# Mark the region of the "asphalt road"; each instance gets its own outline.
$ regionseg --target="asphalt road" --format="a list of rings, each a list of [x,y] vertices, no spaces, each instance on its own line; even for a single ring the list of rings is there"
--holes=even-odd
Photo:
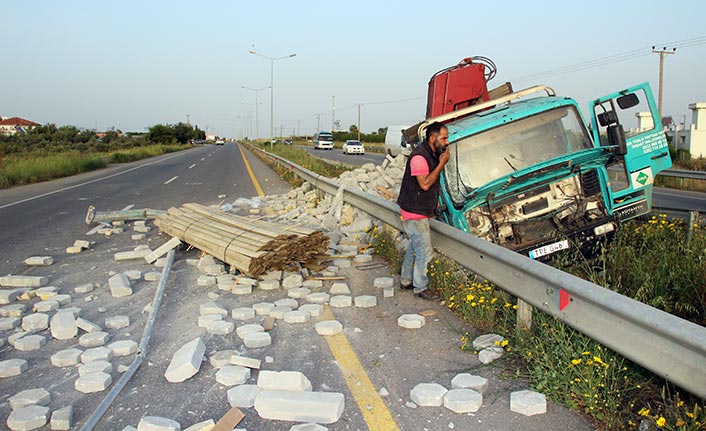
[[[200,306],[216,294],[227,309],[283,298],[287,292],[257,290],[250,295],[236,296],[217,289],[197,286],[198,271],[185,260],[199,258],[199,250],[178,250],[144,363],[103,417],[96,430],[119,430],[128,425],[136,426],[141,417],[152,414],[177,420],[185,427],[205,419],[222,417],[228,410],[226,388],[215,381],[216,370],[206,359],[197,375],[181,384],[168,383],[163,375],[175,350],[198,336],[205,340],[207,356],[229,348],[258,359],[273,358],[263,369],[303,371],[317,391],[343,392],[346,400],[344,414],[338,422],[327,426],[331,430],[366,430],[366,411],[377,417],[387,410],[400,430],[478,429],[535,431],[544,430],[592,430],[591,425],[574,412],[550,403],[547,414],[528,418],[509,411],[509,392],[527,388],[525,381],[500,379],[497,367],[481,365],[476,357],[459,349],[461,333],[474,330],[463,325],[445,306],[415,298],[408,292],[397,292],[396,297],[384,299],[373,286],[374,277],[390,275],[386,266],[370,270],[352,267],[338,273],[346,277],[354,296],[365,294],[378,296],[378,307],[364,308],[329,309],[344,326],[344,333],[352,348],[345,360],[356,357],[376,390],[386,388],[390,395],[377,404],[355,399],[352,388],[358,387],[361,375],[350,375],[333,355],[325,339],[314,332],[313,323],[294,325],[278,321],[272,333],[273,345],[262,349],[246,349],[238,337],[210,335],[196,325]],[[3,249],[2,273],[49,276],[50,284],[71,295],[73,302],[67,306],[80,308],[82,317],[103,327],[107,316],[128,315],[131,323],[127,328],[108,330],[112,341],[128,339],[139,341],[148,316],[143,308],[152,301],[157,282],[136,281],[133,296],[113,299],[106,287],[111,271],[139,270],[144,272],[160,270],[143,262],[114,262],[113,255],[144,243],[155,249],[169,239],[155,228],[143,241],[131,241],[129,223],[125,234],[86,237],[85,212],[90,203],[100,210],[114,210],[126,207],[164,209],[186,202],[215,203],[256,195],[236,144],[219,147],[203,147],[57,181],[0,192],[1,241]],[[82,426],[107,393],[82,394],[73,389],[78,373],[76,367],[59,368],[50,364],[49,357],[60,350],[78,347],[77,339],[54,341],[45,329],[47,344],[38,351],[19,352],[6,343],[0,349],[0,359],[20,358],[28,360],[30,369],[21,375],[0,380],[0,429],[10,412],[7,398],[24,389],[45,388],[52,394],[51,410],[70,405],[74,407],[74,430]],[[460,371],[484,375],[491,381],[480,412],[458,415],[442,407],[408,407],[409,392],[417,383],[436,382],[450,388],[450,379]],[[267,194],[280,193],[290,188],[253,156],[247,153],[257,180]],[[246,416],[240,427],[252,430],[274,431],[290,429],[292,423],[262,420],[253,409],[243,409]],[[404,330],[395,324],[400,314],[426,311],[435,313],[421,330]],[[49,267],[24,267],[21,262],[30,255],[54,255],[56,263]],[[77,255],[66,255],[63,249],[77,239],[93,239],[93,249]],[[119,378],[118,365],[128,365],[134,356],[113,359],[113,385]],[[74,288],[87,282],[99,286],[89,294],[76,294]],[[5,339],[13,332],[0,330],[0,338]],[[330,281],[320,291],[328,291]],[[255,383],[255,372],[248,383]]]
[[[336,162],[360,166],[367,163],[380,164],[385,158],[385,154],[368,152],[362,155],[350,154],[344,154],[341,149],[325,150],[314,149],[312,146],[298,146],[311,155]]]

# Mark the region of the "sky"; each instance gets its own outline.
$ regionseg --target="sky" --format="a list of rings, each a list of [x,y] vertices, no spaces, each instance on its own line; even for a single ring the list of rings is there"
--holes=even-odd
[[[489,88],[510,81],[516,90],[540,83],[553,87],[559,95],[575,98],[586,114],[588,101],[638,83],[649,82],[656,98],[659,80],[659,55],[651,53],[652,46],[678,49],[664,58],[664,115],[691,124],[690,102],[706,102],[706,2],[701,0],[656,1],[652,0],[597,0],[589,2],[507,0],[500,6],[491,2],[457,1],[245,1],[165,1],[3,0],[0,30],[0,116],[25,118],[42,124],[71,125],[101,131],[111,128],[140,133],[152,125],[186,122],[224,137],[270,137],[270,109],[274,109],[273,124],[277,134],[311,134],[317,129],[332,129],[332,97],[335,101],[335,117],[345,130],[357,123],[360,108],[360,130],[367,133],[389,125],[412,125],[425,117],[427,84],[433,74],[470,56],[484,56],[493,60],[498,70]],[[264,88],[270,85],[273,70],[274,105],[270,104],[270,88],[255,92],[241,87]],[[287,57],[274,61],[248,53],[252,50],[270,58]]]

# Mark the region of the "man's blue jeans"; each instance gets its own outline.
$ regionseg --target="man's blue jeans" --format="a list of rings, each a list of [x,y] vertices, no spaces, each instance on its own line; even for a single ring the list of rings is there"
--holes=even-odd
[[[413,284],[415,293],[422,292],[428,288],[427,265],[432,259],[432,255],[433,251],[431,241],[429,218],[417,220],[403,220],[402,223],[404,231],[408,236],[410,241],[405,254],[401,269],[400,283],[404,286]]]

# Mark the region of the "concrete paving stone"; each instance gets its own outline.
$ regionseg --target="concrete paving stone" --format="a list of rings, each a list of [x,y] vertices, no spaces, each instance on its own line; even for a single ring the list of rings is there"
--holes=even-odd
[[[255,279],[246,276],[240,275],[235,276],[235,278],[236,284],[244,284],[248,285],[253,286],[257,285],[258,281]]]
[[[4,378],[16,376],[21,374],[29,368],[28,362],[23,359],[8,359],[6,360],[0,361],[0,378]]]
[[[443,402],[444,407],[457,413],[466,413],[477,412],[481,407],[483,400],[482,394],[471,389],[451,389],[444,395]]]
[[[165,378],[170,382],[174,383],[184,381],[196,374],[199,370],[205,353],[205,346],[201,338],[197,338],[184,345],[175,352],[168,368],[165,374]]]
[[[57,310],[60,306],[59,302],[53,299],[48,299],[50,300],[36,302],[33,307],[33,311],[42,313],[46,313],[51,312]]]
[[[213,265],[217,263],[214,257],[210,255],[205,255],[200,258],[199,258],[197,263],[196,265],[197,269],[201,272],[205,272],[205,267],[209,265]]]
[[[235,365],[241,366],[254,369],[260,369],[261,361],[258,359],[241,356],[236,353],[230,359],[230,364]]]
[[[231,314],[232,318],[238,320],[247,320],[255,318],[255,312],[252,308],[246,307],[236,308],[232,309]]]
[[[334,320],[328,320],[326,321],[321,321],[316,323],[315,328],[316,332],[320,335],[326,336],[330,335],[334,335],[338,334],[342,332],[343,328],[342,324],[338,321]]]
[[[339,268],[338,267],[334,265],[329,265],[322,273],[322,274],[325,272],[331,275],[323,275],[326,276],[335,276],[338,272]]]
[[[102,328],[99,325],[85,319],[78,317],[75,321],[78,328],[88,333],[101,332]]]
[[[439,384],[435,383],[419,383],[410,392],[410,397],[413,402],[420,406],[443,406],[444,395],[449,391],[446,388]]]
[[[210,301],[200,305],[200,315],[215,314],[225,317],[229,314],[226,308],[220,304],[214,301]]]
[[[312,291],[308,288],[300,287],[296,287],[288,290],[288,295],[290,298],[299,299],[305,299],[311,292]]]
[[[377,298],[372,295],[363,295],[359,296],[356,296],[354,299],[355,306],[361,308],[366,308],[373,307],[377,306]]]
[[[7,287],[27,287],[34,288],[44,286],[49,282],[49,278],[42,276],[28,276],[10,275],[0,277],[0,286]]]
[[[489,384],[489,380],[481,376],[476,375],[472,375],[468,373],[461,373],[452,378],[451,385],[452,389],[472,389],[477,392],[482,393],[487,389]]]
[[[357,254],[354,259],[355,263],[359,264],[364,263],[368,263],[372,261],[372,255],[366,254]]]
[[[234,365],[226,365],[218,370],[215,377],[217,382],[225,386],[243,385],[250,377],[250,369],[245,367]]]
[[[16,341],[24,337],[25,336],[30,335],[30,333],[22,331],[21,328],[18,328],[15,333],[12,334],[8,336],[7,340],[8,344],[9,344],[14,347]]]
[[[474,339],[473,343],[473,349],[479,351],[485,349],[486,347],[499,346],[504,339],[502,336],[495,334],[484,334]]]
[[[330,295],[328,293],[322,292],[316,292],[318,293],[313,293],[309,294],[306,298],[307,302],[315,304],[323,304],[327,303],[330,299]]]
[[[239,353],[235,350],[229,349],[227,350],[222,350],[214,353],[209,356],[209,361],[211,365],[215,368],[221,368],[227,365],[231,365],[231,358]]]
[[[161,245],[151,253],[145,257],[146,263],[150,264],[154,262],[158,258],[166,254],[171,250],[179,246],[181,243],[180,239],[176,237],[172,237],[171,239]]]
[[[350,259],[346,258],[344,259],[333,259],[332,263],[339,268],[349,268],[351,267],[351,263]]]
[[[148,282],[157,282],[161,280],[161,272],[157,271],[149,271],[144,274],[144,280]]]
[[[214,335],[227,335],[233,332],[235,328],[235,324],[233,322],[218,320],[210,323],[206,328],[208,333]]]
[[[129,316],[119,315],[114,316],[106,317],[104,322],[107,329],[120,329],[129,326],[130,322]]]
[[[181,431],[211,431],[215,425],[215,423],[213,419],[209,419],[192,425],[188,427]]]
[[[225,268],[223,264],[216,263],[211,265],[206,265],[203,272],[205,275],[209,275],[214,276],[219,275],[225,273]]]
[[[264,303],[257,303],[252,306],[253,310],[255,311],[256,315],[261,315],[268,316],[270,311],[276,306],[272,303],[262,302]]]
[[[330,295],[350,295],[351,293],[350,289],[347,283],[341,282],[336,282],[334,283],[333,283],[329,291]]]
[[[392,287],[384,287],[386,288],[382,288],[383,292],[383,298],[389,298],[394,297],[394,288]]]
[[[352,306],[352,297],[348,295],[335,295],[330,298],[329,302],[329,306],[332,307],[339,308],[348,307]]]
[[[330,424],[339,420],[344,410],[345,399],[343,393],[323,392],[303,392],[268,390],[263,390],[256,398],[254,406],[260,417],[267,419]]]
[[[305,304],[300,307],[299,307],[298,311],[305,311],[309,313],[312,318],[320,316],[323,312],[323,306],[320,304],[311,303],[309,304]]]
[[[81,362],[85,364],[96,361],[103,360],[108,361],[113,358],[112,350],[106,347],[102,346],[88,349],[81,354]]]
[[[238,337],[243,338],[248,334],[251,333],[260,332],[264,332],[265,330],[263,326],[258,324],[246,324],[239,326],[236,330]]]
[[[50,361],[54,366],[61,367],[65,367],[72,366],[76,365],[80,363],[80,358],[83,352],[82,350],[75,348],[71,348],[69,349],[61,350],[57,352],[51,356]]]
[[[34,313],[24,317],[22,320],[22,329],[27,332],[34,332],[43,330],[49,328],[49,316],[44,313]]]
[[[289,391],[312,391],[312,385],[308,378],[302,373],[298,371],[281,371],[261,370],[258,375],[257,386],[262,389]]]
[[[115,253],[114,258],[115,261],[118,262],[132,260],[142,260],[152,252],[149,250],[134,250],[132,251],[127,251]]]
[[[16,301],[19,296],[21,295],[21,291],[16,289],[9,290],[7,289],[0,289],[0,304],[10,304]]]
[[[9,317],[22,318],[27,308],[26,304],[17,303],[19,304],[14,304],[6,305],[0,308],[0,317],[4,318]]]
[[[61,340],[66,340],[74,338],[78,333],[78,327],[77,320],[71,311],[61,310],[52,316],[50,323],[50,332],[53,338]]]
[[[81,312],[81,308],[77,307],[65,307],[59,311],[64,311],[72,313],[74,315],[74,319],[80,317]],[[99,307],[98,310],[100,312],[106,312],[104,308],[103,311],[101,311],[102,307]]]
[[[51,414],[50,425],[50,430],[70,430],[72,426],[73,420],[73,407],[70,405],[56,410]]]
[[[165,267],[167,263],[167,258],[165,257],[163,257],[156,260],[153,265],[157,268],[163,268]]]
[[[107,332],[100,331],[96,332],[90,332],[83,335],[79,338],[79,345],[88,348],[102,346],[110,340],[110,336]]]
[[[134,232],[143,233],[149,233],[152,229],[152,227],[148,226],[134,226],[133,229]]]
[[[54,286],[44,286],[34,290],[34,296],[38,297],[42,300],[46,300],[51,298],[59,293],[58,287]]]
[[[299,305],[298,301],[296,299],[292,298],[284,298],[282,299],[277,300],[273,303],[278,307],[288,307],[294,310],[298,309]]]
[[[198,317],[198,326],[202,328],[208,328],[208,326],[212,323],[216,321],[222,321],[224,317],[219,314],[206,314],[208,315],[203,315]]]
[[[133,340],[118,340],[120,341],[115,341],[106,346],[113,351],[113,357],[119,357],[128,356],[134,354],[138,351],[139,346],[137,342]]]
[[[18,327],[21,325],[22,319],[18,317],[4,317],[0,318],[0,330],[10,330]]]
[[[251,285],[243,284],[235,284],[230,290],[232,294],[239,295],[244,295],[251,294],[253,289]]]
[[[484,364],[488,364],[499,358],[503,356],[504,350],[502,347],[488,347],[478,352],[478,358],[480,362]]]
[[[286,323],[294,324],[301,323],[306,323],[311,319],[311,315],[308,311],[296,310],[284,314],[283,319]]]
[[[408,329],[419,329],[425,325],[425,317],[418,314],[404,314],[399,317],[397,322],[399,326]]]
[[[74,383],[74,388],[78,391],[84,393],[93,393],[103,391],[111,385],[112,381],[111,375],[103,372],[95,372],[79,376]]]
[[[8,417],[7,422],[8,428],[13,431],[27,431],[37,429],[43,427],[48,421],[50,409],[48,407],[38,406],[31,406],[12,411]]]
[[[74,292],[77,293],[82,294],[91,292],[95,289],[94,288],[93,284],[89,283],[81,285],[74,288]]]
[[[282,278],[282,271],[280,270],[272,270],[260,276],[261,281],[262,280],[275,280],[280,281]]]
[[[131,237],[132,240],[137,240],[135,241],[143,240],[147,237],[146,236],[144,233],[140,233],[136,234],[132,234]]]
[[[288,307],[280,306],[276,306],[269,312],[269,316],[275,319],[282,320],[286,314],[290,312],[293,311],[292,308]]]
[[[239,385],[232,388],[227,391],[227,395],[228,401],[231,407],[244,408],[248,408],[253,407],[257,396],[263,390],[256,385],[244,384],[243,385]]]
[[[28,258],[23,261],[24,264],[30,266],[49,266],[53,264],[54,260],[52,256],[33,256]]]
[[[197,285],[199,286],[203,286],[208,287],[217,285],[216,284],[216,278],[213,276],[203,275],[201,275],[197,277]]]
[[[86,249],[90,248],[90,242],[86,240],[75,240],[73,246],[78,247],[80,247]]]
[[[125,274],[119,273],[121,274],[116,274],[109,278],[109,288],[113,297],[123,297],[132,295],[133,292],[130,281]]]
[[[282,281],[282,287],[285,289],[289,289],[298,287],[302,286],[303,282],[303,277],[299,274],[293,274],[286,276]]]
[[[304,423],[302,424],[298,424],[291,427],[289,431],[326,431],[329,429],[328,428],[319,424],[313,423]]]
[[[394,278],[390,277],[377,277],[379,278],[375,278],[373,284],[375,288],[395,287],[394,286]]]
[[[79,376],[83,376],[87,374],[95,373],[100,372],[108,374],[112,373],[113,369],[112,363],[108,361],[95,361],[90,363],[79,366],[78,369]]]
[[[258,283],[258,288],[262,290],[274,290],[279,289],[280,285],[278,280],[263,280],[259,282]]]
[[[40,348],[46,344],[46,337],[39,335],[34,334],[24,336],[18,339],[14,343],[14,348],[21,351],[31,351],[36,350]]]
[[[37,388],[35,389],[30,389],[21,391],[8,399],[9,405],[12,410],[16,410],[33,405],[46,406],[51,402],[51,396],[49,392],[42,388]]]
[[[143,276],[143,275],[142,271],[138,270],[130,270],[122,272],[132,281],[138,281],[142,280]]]
[[[323,281],[321,280],[315,280],[311,279],[313,280],[305,280],[303,283],[302,287],[313,289],[311,288],[322,288],[323,286]]]
[[[248,348],[259,348],[269,346],[272,342],[270,334],[265,332],[254,332],[246,335],[243,339],[244,345]]]
[[[531,390],[523,390],[510,393],[510,410],[514,412],[529,416],[546,413],[547,404],[545,395]]]
[[[216,280],[217,284],[220,284],[224,283],[226,284],[231,283],[235,284],[236,276],[231,274],[221,274],[217,276],[216,275]]]

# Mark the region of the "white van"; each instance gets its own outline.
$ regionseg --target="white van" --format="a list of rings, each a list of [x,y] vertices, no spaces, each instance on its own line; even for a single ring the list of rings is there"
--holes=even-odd
[[[326,149],[333,150],[333,136],[331,132],[324,131],[320,131],[315,134],[313,140],[313,145],[314,149]]]
[[[401,153],[408,154],[411,152],[411,147],[407,145],[402,133],[401,132],[409,126],[388,126],[385,138],[385,152],[393,156],[396,156]]]

